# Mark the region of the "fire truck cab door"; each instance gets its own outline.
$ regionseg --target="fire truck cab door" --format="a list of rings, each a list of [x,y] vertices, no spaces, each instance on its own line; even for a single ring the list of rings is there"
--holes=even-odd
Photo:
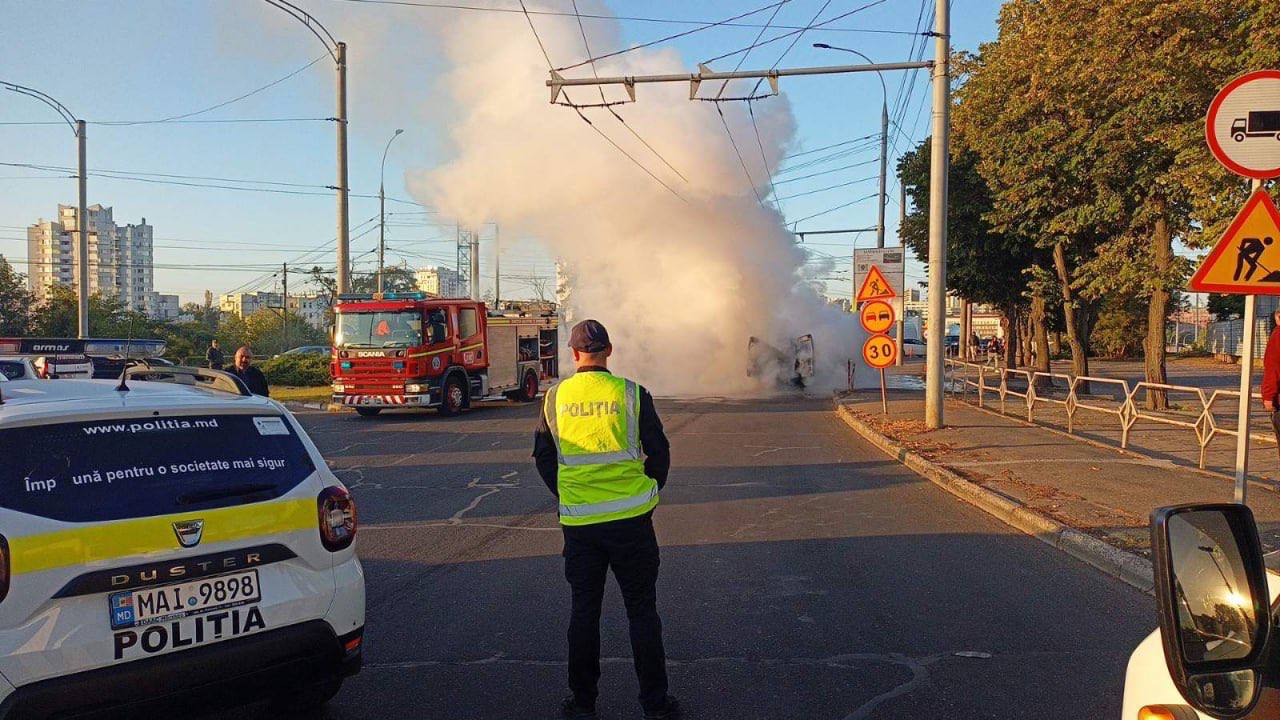
[[[479,304],[459,305],[456,311],[455,325],[457,329],[458,347],[456,362],[469,372],[487,368],[488,360],[484,339],[485,325],[485,316]]]

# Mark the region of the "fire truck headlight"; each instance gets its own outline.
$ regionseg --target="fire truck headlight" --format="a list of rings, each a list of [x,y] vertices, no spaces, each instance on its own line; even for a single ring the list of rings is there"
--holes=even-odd
[[[426,392],[429,387],[419,384],[405,384],[405,392],[409,394],[416,394]]]
[[[341,383],[333,383],[332,388],[333,392],[337,393],[341,393],[345,391],[345,386]]]

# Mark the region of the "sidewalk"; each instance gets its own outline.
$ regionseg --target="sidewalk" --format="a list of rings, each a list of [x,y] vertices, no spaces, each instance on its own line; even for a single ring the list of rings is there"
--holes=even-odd
[[[861,391],[837,395],[835,402],[852,416],[845,420],[857,429],[863,423],[902,447],[982,488],[1068,528],[1073,528],[1115,547],[1147,558],[1149,542],[1148,520],[1151,510],[1159,506],[1196,502],[1231,501],[1234,483],[1227,477],[1185,466],[1173,439],[1161,444],[1170,451],[1154,456],[1089,443],[1057,431],[984,410],[951,398],[946,401],[946,428],[929,432],[923,424],[923,391],[892,390],[887,417],[881,413],[879,392]],[[1249,503],[1256,514],[1266,550],[1280,549],[1280,491],[1272,482],[1251,482]],[[1252,459],[1273,476],[1276,463],[1274,446],[1255,446]],[[1194,437],[1184,430],[1183,446],[1195,448]]]

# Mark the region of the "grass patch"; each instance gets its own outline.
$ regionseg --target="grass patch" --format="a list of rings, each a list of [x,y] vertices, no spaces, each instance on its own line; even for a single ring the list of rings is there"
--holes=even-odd
[[[309,387],[296,387],[271,385],[270,390],[271,398],[282,401],[293,401],[326,402],[330,400],[331,390],[329,386]]]

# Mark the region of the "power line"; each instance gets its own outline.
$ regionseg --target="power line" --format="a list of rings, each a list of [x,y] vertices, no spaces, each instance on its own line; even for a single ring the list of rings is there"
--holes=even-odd
[[[634,16],[582,13],[546,10],[528,10],[529,14],[566,17],[576,16],[586,19],[629,22],[642,22],[660,24],[721,26],[726,27],[759,28],[762,24],[737,22]],[[518,7],[497,7],[468,5],[459,3],[427,2],[408,0],[335,0],[337,1],[361,4],[415,7],[427,9],[439,9],[514,14],[518,14],[524,12]],[[912,35],[910,31],[859,28],[826,28],[830,32]],[[779,29],[798,29],[798,26],[782,25],[773,25]]]
[[[679,193],[641,163],[587,118],[578,107],[573,108],[580,118],[600,136],[669,192],[686,203],[688,202]],[[553,65],[545,46],[524,3],[524,0],[520,0],[520,4],[531,31],[550,69]],[[565,95],[568,101],[567,92]]]
[[[776,184],[783,184],[791,182],[804,180],[845,170],[877,163],[879,159],[872,159],[843,166],[796,177],[788,178],[776,181]]]
[[[334,117],[284,117],[282,118],[239,118],[160,121],[112,121],[108,122],[86,121],[87,124],[102,127],[119,127],[143,124],[164,124],[171,125],[194,124],[237,124],[270,123],[315,122],[336,122]],[[0,126],[31,126],[64,125],[65,123],[54,121],[0,121]]]
[[[787,200],[819,193],[877,179],[880,176],[878,175],[862,178],[820,188],[797,193],[781,198],[776,198],[779,200]]]
[[[824,21],[798,28],[789,32],[775,36],[760,43],[755,47],[766,45],[790,37],[798,35],[808,30],[822,28],[831,23],[885,2],[887,0],[873,0],[873,1]],[[706,64],[749,51],[751,47],[740,49],[711,58]],[[772,6],[767,6],[753,12],[758,12]]]
[[[748,168],[724,116],[720,103],[716,103],[715,105],[719,118],[731,144],[735,154],[749,183],[750,187],[758,202],[763,205],[763,200],[760,196],[750,172]]]
[[[866,200],[879,197],[879,192],[864,196],[848,202],[844,203],[796,220],[791,223],[794,228],[800,223],[818,217],[825,215]]]
[[[827,150],[853,143],[879,137],[879,133],[875,133],[850,139],[824,146],[804,151],[789,154],[783,159],[789,159]]]
[[[784,4],[791,0],[777,0],[779,1],[732,17],[726,20],[707,23],[699,27],[676,33],[651,41],[601,55],[592,57],[577,63],[552,69],[558,71],[569,70],[601,60],[670,41],[698,32],[723,25],[728,22],[735,21],[764,11],[778,5]],[[520,6],[524,7],[523,0]]]

